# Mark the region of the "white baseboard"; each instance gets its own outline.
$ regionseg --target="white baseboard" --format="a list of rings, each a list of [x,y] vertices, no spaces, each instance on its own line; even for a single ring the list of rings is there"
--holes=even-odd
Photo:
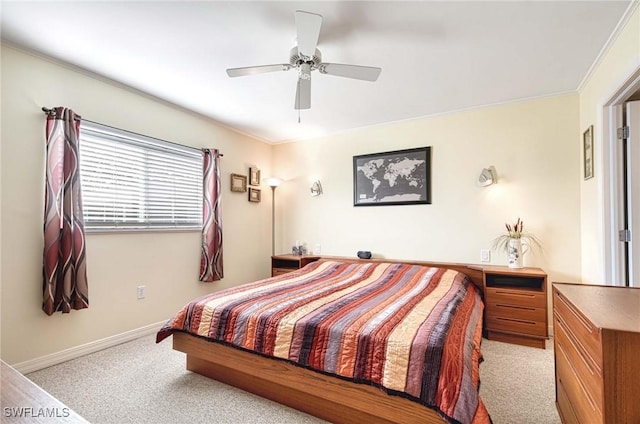
[[[157,332],[167,321],[162,321],[102,339],[91,342],[41,357],[11,365],[18,371],[23,374],[32,372],[65,362],[92,353],[111,347]]]

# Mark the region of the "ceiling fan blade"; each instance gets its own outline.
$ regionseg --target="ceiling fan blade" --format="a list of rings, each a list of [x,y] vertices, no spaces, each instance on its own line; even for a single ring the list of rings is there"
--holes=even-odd
[[[317,45],[322,22],[322,16],[317,14],[301,11],[295,11],[295,20],[297,32],[297,39],[298,49],[301,54],[307,57],[311,58],[314,56]]]
[[[376,81],[381,72],[381,68],[377,67],[372,67],[353,65],[330,63],[322,63],[318,68],[320,73],[344,77],[369,81]]]
[[[295,103],[294,109],[297,110],[306,109],[310,109],[311,105],[311,80],[300,77],[297,84]]]
[[[264,73],[268,72],[281,71],[286,71],[292,68],[292,66],[288,64],[276,64],[272,65],[265,65],[248,67],[236,68],[230,68],[226,70],[229,77],[234,77],[252,75]]]

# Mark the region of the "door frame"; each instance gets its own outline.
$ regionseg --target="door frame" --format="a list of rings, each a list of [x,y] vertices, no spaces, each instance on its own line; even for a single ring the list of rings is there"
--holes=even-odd
[[[612,285],[624,286],[624,253],[622,245],[618,239],[618,233],[623,227],[624,212],[623,207],[623,186],[621,165],[622,151],[621,143],[617,141],[617,129],[622,125],[624,103],[636,92],[640,89],[640,68],[637,68],[609,98],[602,108],[603,125],[602,138],[602,151],[603,177],[601,186],[603,195],[603,220],[602,224],[604,247],[603,251],[604,255],[604,281]]]

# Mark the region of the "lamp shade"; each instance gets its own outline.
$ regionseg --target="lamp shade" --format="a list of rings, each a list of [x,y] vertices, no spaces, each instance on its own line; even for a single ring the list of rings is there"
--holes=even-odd
[[[276,177],[270,177],[265,180],[266,184],[270,187],[274,188],[279,186],[282,182],[282,180]]]

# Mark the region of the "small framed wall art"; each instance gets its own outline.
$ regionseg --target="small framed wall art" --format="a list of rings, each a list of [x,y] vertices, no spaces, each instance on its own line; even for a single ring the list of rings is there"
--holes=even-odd
[[[253,186],[259,186],[260,184],[260,172],[259,168],[251,167],[249,171],[249,184]]]
[[[249,193],[248,200],[251,202],[260,202],[261,200],[261,191],[262,190],[250,187],[248,188]]]
[[[247,188],[247,180],[246,176],[238,174],[232,173],[231,176],[231,186],[230,188],[232,192],[246,192]]]
[[[590,125],[587,130],[583,134],[583,156],[584,176],[584,180],[588,180],[594,176],[594,157],[593,134],[593,125]]]

